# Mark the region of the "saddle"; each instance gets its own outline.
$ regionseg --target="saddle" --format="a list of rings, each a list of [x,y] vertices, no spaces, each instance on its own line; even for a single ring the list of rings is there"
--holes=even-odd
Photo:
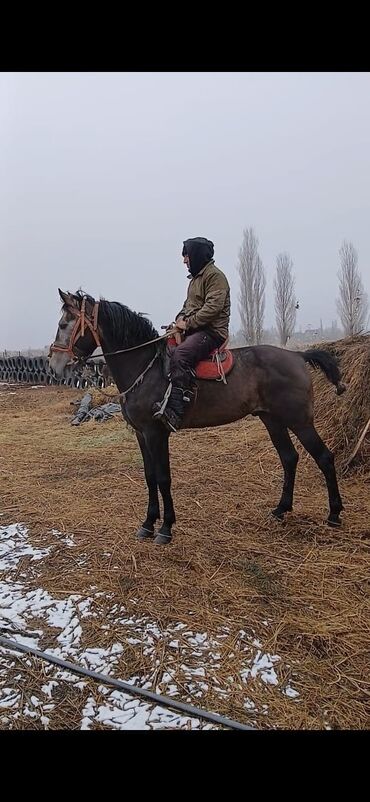
[[[207,359],[201,361],[196,365],[195,372],[195,378],[203,380],[211,380],[222,381],[226,384],[226,377],[232,370],[234,363],[234,357],[231,350],[227,349],[228,339],[222,345],[212,351]],[[175,347],[179,344],[174,336],[167,339],[167,352],[169,358]]]

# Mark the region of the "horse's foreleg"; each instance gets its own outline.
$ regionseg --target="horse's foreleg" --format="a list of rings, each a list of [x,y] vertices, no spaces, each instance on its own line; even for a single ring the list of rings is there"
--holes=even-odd
[[[169,435],[161,424],[156,423],[148,430],[144,432],[145,443],[151,458],[154,467],[156,479],[158,485],[162,496],[164,509],[162,526],[159,530],[154,542],[161,545],[168,544],[172,537],[172,525],[176,522],[175,514],[171,491],[171,477],[169,455]]]
[[[160,517],[160,513],[158,491],[158,486],[156,478],[154,465],[146,444],[144,436],[140,433],[136,432],[137,438],[142,455],[144,466],[145,475],[149,496],[147,514],[146,518],[137,533],[137,537],[142,540],[154,537],[154,526],[156,522]]]

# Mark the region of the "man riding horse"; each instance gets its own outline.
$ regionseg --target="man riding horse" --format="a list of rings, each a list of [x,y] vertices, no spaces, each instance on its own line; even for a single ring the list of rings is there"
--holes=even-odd
[[[185,339],[172,351],[170,363],[170,373],[172,385],[171,393],[164,409],[162,402],[156,402],[153,407],[154,418],[162,421],[169,431],[176,431],[180,428],[185,412],[185,405],[189,398],[188,394],[193,382],[193,372],[198,362],[205,359],[227,339],[230,314],[230,290],[228,281],[225,275],[213,262],[214,244],[203,236],[185,240],[182,252],[184,264],[188,267],[190,281],[186,300],[183,307],[176,317],[175,324]]]

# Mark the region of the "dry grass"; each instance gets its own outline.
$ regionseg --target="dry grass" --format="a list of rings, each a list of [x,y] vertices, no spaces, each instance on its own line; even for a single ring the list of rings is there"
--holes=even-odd
[[[332,386],[323,380],[319,374],[314,375],[314,390],[316,398],[315,410],[318,424],[325,436],[327,444],[335,452],[337,464],[342,471],[346,471],[346,463],[370,417],[370,335],[349,338],[331,343],[324,343],[314,347],[327,349],[338,359],[347,388],[339,403],[333,403]],[[361,452],[365,463],[370,455],[369,440],[367,440]]]
[[[265,650],[281,655],[281,668],[277,665],[280,684],[292,675],[300,696],[296,702],[257,679],[248,683],[248,695],[260,709],[267,702],[270,711],[260,726],[319,729],[328,721],[337,728],[367,728],[370,720],[369,637],[369,549],[370,523],[369,464],[365,446],[358,466],[344,473],[340,483],[346,509],[341,531],[326,527],[327,495],[324,482],[312,460],[300,450],[294,511],[283,525],[271,520],[270,509],[279,498],[282,479],[281,465],[261,423],[254,419],[212,430],[182,432],[171,439],[173,489],[178,521],[173,542],[167,549],[135,541],[134,533],[144,516],[147,499],[141,460],[136,440],[118,417],[105,423],[88,422],[80,427],[70,427],[71,399],[83,394],[52,386],[41,390],[21,389],[14,396],[5,391],[0,396],[0,436],[3,523],[22,520],[31,528],[33,541],[45,545],[51,527],[75,534],[76,549],[68,550],[62,545],[39,565],[38,581],[55,596],[73,593],[90,594],[91,584],[113,597],[101,596],[97,618],[85,619],[83,636],[85,644],[104,646],[116,639],[125,642],[124,626],[105,633],[100,626],[113,602],[157,622],[160,630],[180,620],[198,632],[214,633],[224,624],[231,628],[222,650],[218,680],[229,692],[222,700],[211,689],[195,702],[243,721],[249,721],[243,705],[246,687],[237,680],[243,656],[238,647],[239,629],[258,634]],[[369,340],[355,341],[346,347],[342,342],[329,346],[339,352],[348,392],[340,398],[321,376],[315,374],[316,424],[321,435],[336,451],[338,464],[342,469],[369,415]],[[148,659],[139,648],[126,645],[116,673],[122,677],[146,672]],[[158,684],[168,659],[168,643],[159,639],[157,647],[159,664]],[[73,699],[65,715],[59,708],[57,726],[72,727]],[[178,684],[181,689],[181,661],[179,657]],[[232,691],[228,678],[234,677]]]

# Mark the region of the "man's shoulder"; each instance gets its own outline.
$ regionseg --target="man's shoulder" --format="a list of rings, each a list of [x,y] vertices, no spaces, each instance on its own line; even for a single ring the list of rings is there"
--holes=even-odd
[[[207,276],[216,275],[228,285],[228,280],[225,274],[214,262],[207,264],[205,272]]]

